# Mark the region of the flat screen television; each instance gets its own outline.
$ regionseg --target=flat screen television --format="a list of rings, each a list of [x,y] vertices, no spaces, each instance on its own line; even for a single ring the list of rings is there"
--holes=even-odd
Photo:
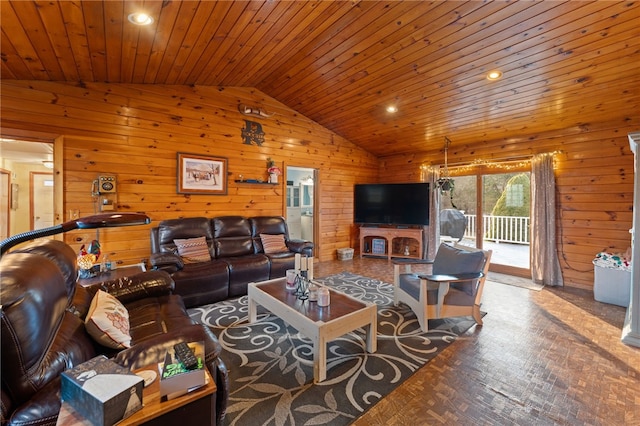
[[[354,188],[354,220],[355,224],[378,225],[397,225],[404,226],[429,224],[429,214],[430,194],[429,183],[393,183],[389,184],[356,184]]]

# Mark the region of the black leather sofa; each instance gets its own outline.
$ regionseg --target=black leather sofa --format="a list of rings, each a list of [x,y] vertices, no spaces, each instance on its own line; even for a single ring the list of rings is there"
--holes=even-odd
[[[84,287],[77,284],[76,253],[62,241],[47,240],[4,254],[0,260],[1,381],[1,401],[0,424],[5,425],[55,425],[61,405],[60,373],[102,353],[130,370],[162,362],[168,349],[180,341],[203,341],[205,345],[205,363],[217,385],[216,401],[211,416],[221,425],[225,414],[229,389],[227,369],[220,356],[221,347],[216,337],[209,328],[191,320],[180,296],[173,294],[174,282],[165,271],[149,271],[134,276]],[[96,341],[87,331],[84,320],[93,297],[100,288],[117,298],[127,308],[130,324],[131,348],[118,350],[106,347]]]
[[[224,216],[211,218],[198,217],[164,220],[151,230],[151,245],[152,253],[150,261],[153,268],[168,271],[175,282],[175,293],[182,296],[188,308],[248,294],[246,284],[286,276],[286,270],[294,268],[295,253],[309,256],[313,256],[313,242],[290,239],[285,218],[276,216],[245,217],[239,216]],[[175,241],[203,237],[204,235],[211,260],[187,264],[179,254]],[[261,238],[262,234],[283,236],[287,248],[275,253],[265,253]]]

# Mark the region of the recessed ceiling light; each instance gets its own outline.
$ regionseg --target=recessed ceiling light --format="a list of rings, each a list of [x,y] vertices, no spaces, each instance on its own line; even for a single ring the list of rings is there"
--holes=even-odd
[[[144,13],[133,13],[129,15],[128,16],[128,21],[136,25],[142,25],[140,26],[148,25],[152,24],[155,20],[150,16]]]
[[[488,73],[487,72],[486,78],[489,80],[494,81],[500,79],[502,76],[502,72],[501,72],[498,70],[493,70]]]
[[[55,166],[54,165],[53,161],[45,160],[46,161],[42,161],[43,166],[49,169],[51,169]]]
[[[392,105],[388,106],[387,105],[386,111],[390,113],[395,113],[399,110],[398,109],[396,106]]]

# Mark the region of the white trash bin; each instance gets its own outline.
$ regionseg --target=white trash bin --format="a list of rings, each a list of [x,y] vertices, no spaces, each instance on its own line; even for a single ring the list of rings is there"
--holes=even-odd
[[[628,307],[630,300],[631,272],[626,270],[606,268],[595,266],[594,295],[595,300],[624,307]]]
[[[598,301],[625,307],[628,307],[630,300],[631,278],[630,264],[622,254],[612,254],[603,252],[598,254],[593,261],[594,265],[594,298]]]

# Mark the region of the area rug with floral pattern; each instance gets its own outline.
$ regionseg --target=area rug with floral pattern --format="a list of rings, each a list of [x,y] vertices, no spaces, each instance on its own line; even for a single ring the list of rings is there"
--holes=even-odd
[[[466,317],[429,321],[430,330],[424,334],[419,328],[416,317],[406,305],[393,306],[393,285],[378,280],[345,272],[315,280],[361,300],[376,303],[378,312],[377,337],[377,352],[366,353],[366,336],[362,328],[330,342],[327,351],[327,379],[319,383],[313,383],[313,351],[312,342],[278,317],[259,307],[257,323],[247,324],[248,309],[246,296],[188,310],[192,318],[211,327],[224,349],[221,355],[229,370],[231,388],[225,425],[346,425],[351,423],[424,365],[475,323],[471,317]]]

